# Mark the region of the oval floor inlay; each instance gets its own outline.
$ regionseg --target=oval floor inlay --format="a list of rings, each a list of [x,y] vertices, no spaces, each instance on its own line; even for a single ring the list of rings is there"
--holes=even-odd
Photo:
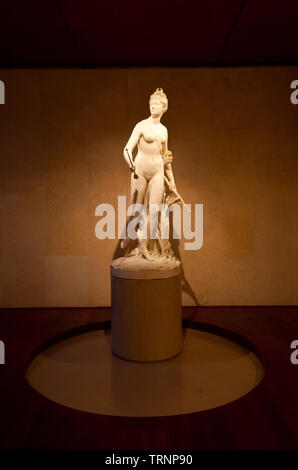
[[[258,385],[264,375],[264,369],[259,359],[250,351],[239,344],[221,336],[197,330],[187,328],[183,330],[184,336],[183,350],[181,354],[165,361],[144,363],[127,361],[112,354],[110,347],[110,330],[97,330],[71,337],[50,347],[34,358],[26,372],[27,379],[31,386],[42,395],[55,402],[75,409],[99,414],[136,417],[165,416],[196,412],[221,406],[242,397]]]

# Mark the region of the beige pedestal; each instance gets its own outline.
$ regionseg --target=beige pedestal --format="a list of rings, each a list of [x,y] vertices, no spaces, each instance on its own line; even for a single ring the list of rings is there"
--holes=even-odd
[[[111,265],[111,290],[112,300],[111,337],[112,351],[117,355],[128,360],[141,361],[157,361],[169,358],[178,354],[182,348],[181,285],[181,270],[180,263],[161,268],[153,263],[142,259],[142,269],[136,270],[134,260],[128,257],[115,260]]]

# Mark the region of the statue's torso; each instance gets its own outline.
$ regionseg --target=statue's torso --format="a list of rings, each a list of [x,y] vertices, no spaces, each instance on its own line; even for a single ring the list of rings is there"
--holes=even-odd
[[[148,125],[145,119],[142,123],[142,133],[138,143],[138,152],[134,162],[137,170],[142,172],[144,176],[151,177],[158,172],[163,172],[164,165],[163,164],[163,160],[161,154],[162,148],[166,141],[166,132],[162,126],[156,125]]]

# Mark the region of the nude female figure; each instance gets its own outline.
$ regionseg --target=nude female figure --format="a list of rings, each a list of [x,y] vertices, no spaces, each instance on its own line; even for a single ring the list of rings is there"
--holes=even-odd
[[[158,88],[150,97],[149,103],[150,111],[150,116],[136,124],[123,152],[124,158],[132,172],[131,177],[131,204],[145,204],[145,196],[153,213],[157,206],[150,206],[152,204],[159,206],[163,201],[164,193],[165,175],[170,190],[176,191],[176,187],[171,165],[172,159],[171,152],[168,151],[168,135],[166,127],[160,122],[163,115],[166,111],[168,107],[168,101],[166,96],[162,89]],[[146,236],[142,232],[142,238],[138,235],[139,243],[138,247],[139,253],[148,259],[152,259],[152,255],[148,251],[147,247],[149,223],[149,213],[148,216],[148,223]],[[121,242],[121,247],[124,248],[128,245],[129,238],[128,237]],[[158,226],[151,228],[151,234],[157,235]],[[133,162],[132,157],[135,147],[137,147],[137,154]],[[139,178],[135,178],[135,173]]]

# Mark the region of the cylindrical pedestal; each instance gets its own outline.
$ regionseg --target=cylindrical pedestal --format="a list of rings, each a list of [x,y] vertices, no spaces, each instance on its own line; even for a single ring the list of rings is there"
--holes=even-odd
[[[122,266],[113,266],[114,262],[111,266],[111,280],[112,310],[111,327],[112,351],[117,355],[128,360],[141,361],[156,361],[165,359],[175,356],[181,351],[182,345],[181,285],[181,270],[180,265],[173,269],[154,270],[132,271]]]

